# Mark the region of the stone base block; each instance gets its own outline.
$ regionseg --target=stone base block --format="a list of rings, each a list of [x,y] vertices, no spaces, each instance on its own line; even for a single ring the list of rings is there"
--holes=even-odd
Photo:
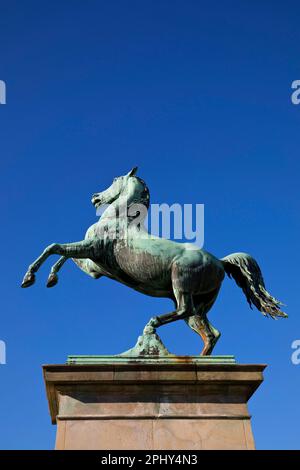
[[[52,422],[57,425],[56,449],[149,450],[253,449],[255,449],[247,403],[251,396],[263,380],[262,374],[265,365],[243,365],[232,363],[218,363],[173,356],[164,361],[147,360],[147,358],[117,358],[112,356],[109,361],[107,355],[105,360],[96,364],[47,365],[43,367]]]

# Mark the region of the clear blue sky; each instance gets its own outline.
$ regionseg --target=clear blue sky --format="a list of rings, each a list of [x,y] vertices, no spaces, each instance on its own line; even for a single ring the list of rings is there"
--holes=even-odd
[[[205,248],[220,258],[235,251],[248,251],[259,261],[269,291],[287,304],[288,320],[272,321],[249,309],[244,296],[234,282],[226,279],[210,318],[223,334],[215,354],[234,354],[240,363],[267,363],[265,381],[249,404],[257,448],[299,448],[299,405],[300,367],[291,363],[291,341],[300,339],[299,270],[299,140],[300,106],[291,105],[291,82],[300,78],[299,49],[300,39],[299,2],[249,1],[90,1],[0,1],[0,78],[7,83],[7,105],[0,105],[1,199],[1,309],[0,338],[7,343],[7,365],[0,367],[0,448],[45,449],[54,447],[55,429],[50,422],[41,369],[43,363],[64,363],[68,354],[115,354],[131,347],[150,316],[170,311],[170,301],[146,297],[107,279],[95,281],[83,274],[70,260],[61,271],[59,284],[53,289],[46,289],[45,283],[53,258],[42,267],[34,287],[23,291],[19,286],[28,264],[50,243],[81,240],[88,226],[96,221],[94,209],[90,202],[91,193],[105,189],[114,176],[125,173],[135,164],[150,188],[152,203],[205,203]],[[198,354],[202,347],[200,339],[183,323],[178,322],[162,328],[159,333],[169,349],[179,354]]]

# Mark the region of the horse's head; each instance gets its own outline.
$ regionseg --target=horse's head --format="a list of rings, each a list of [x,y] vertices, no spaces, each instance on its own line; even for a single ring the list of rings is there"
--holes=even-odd
[[[117,177],[112,182],[111,186],[104,191],[97,193],[93,194],[92,199],[92,203],[96,209],[103,205],[108,205],[113,203],[117,199],[118,199],[121,194],[125,194],[131,182],[137,171],[137,167],[132,168],[126,175]]]

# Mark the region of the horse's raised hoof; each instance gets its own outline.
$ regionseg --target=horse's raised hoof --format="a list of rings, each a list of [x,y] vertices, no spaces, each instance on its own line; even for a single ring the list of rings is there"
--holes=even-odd
[[[55,286],[58,282],[58,277],[55,273],[51,273],[48,278],[47,283],[47,287],[50,288]]]
[[[35,281],[35,274],[33,273],[27,272],[25,275],[21,285],[22,288],[26,288],[29,287],[33,285]]]

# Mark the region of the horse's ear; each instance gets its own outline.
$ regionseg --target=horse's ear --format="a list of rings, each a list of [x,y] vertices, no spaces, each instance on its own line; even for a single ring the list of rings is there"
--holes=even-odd
[[[134,176],[136,173],[138,169],[138,167],[133,167],[127,175],[129,177]]]

